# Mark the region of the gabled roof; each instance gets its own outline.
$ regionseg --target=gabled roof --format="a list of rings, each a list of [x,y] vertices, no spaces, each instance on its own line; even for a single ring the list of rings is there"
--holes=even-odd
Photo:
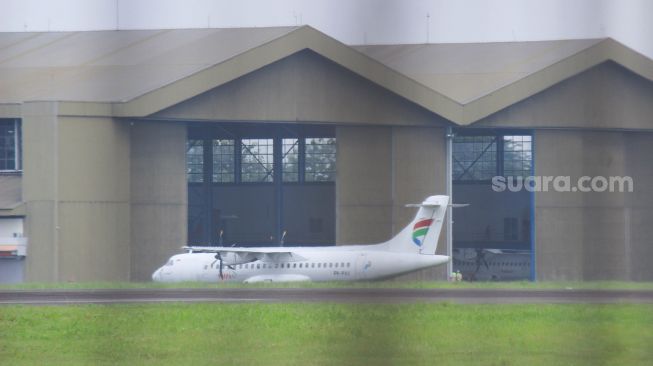
[[[354,48],[393,69],[451,98],[461,104],[466,104],[575,54],[599,43],[601,39],[581,39],[577,40],[543,41],[529,42],[475,43],[431,44],[386,45],[353,46]]]
[[[139,31],[118,31],[51,33],[5,33],[0,35],[0,103],[18,103],[34,100],[51,100],[75,102],[93,102],[110,107],[97,109],[115,116],[147,116],[200,94],[302,50],[309,49],[393,92],[455,123],[463,125],[472,123],[601,63],[612,60],[649,80],[653,80],[653,61],[611,39],[467,44],[348,46],[308,26],[298,28],[290,27]],[[78,104],[71,103],[60,108],[60,112],[73,113],[80,109]]]
[[[0,102],[19,102],[33,100],[77,101],[94,102],[123,102],[145,94],[214,65],[219,64],[244,52],[286,34],[295,28],[270,28],[114,31],[35,33],[0,33]]]

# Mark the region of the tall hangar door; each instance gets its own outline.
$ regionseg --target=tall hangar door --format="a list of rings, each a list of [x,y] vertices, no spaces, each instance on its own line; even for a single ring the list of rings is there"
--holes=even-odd
[[[533,175],[533,137],[530,131],[483,130],[475,129],[458,129],[454,134],[452,157],[453,189],[454,200],[459,203],[469,203],[470,206],[453,210],[453,270],[462,272],[464,279],[487,281],[534,280],[534,274],[534,229],[534,194],[531,189],[527,189],[525,178]]]
[[[189,125],[187,147],[188,210],[188,241],[189,245],[259,246],[330,245],[335,243],[335,183],[336,155],[335,132],[334,127],[309,125],[263,124],[202,124]]]

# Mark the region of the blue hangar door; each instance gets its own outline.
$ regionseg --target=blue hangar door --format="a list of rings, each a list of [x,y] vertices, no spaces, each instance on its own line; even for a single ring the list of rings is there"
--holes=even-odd
[[[464,279],[487,281],[534,280],[534,193],[522,187],[517,189],[524,178],[533,175],[533,151],[534,143],[531,130],[511,130],[459,129],[454,131],[452,162],[453,196],[456,202],[472,204],[470,206],[453,210],[453,270],[462,272]],[[492,183],[509,181],[516,183],[511,189]]]

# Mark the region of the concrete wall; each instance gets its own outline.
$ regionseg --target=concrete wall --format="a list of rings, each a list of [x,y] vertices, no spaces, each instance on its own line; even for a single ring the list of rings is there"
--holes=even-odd
[[[185,124],[138,122],[131,125],[129,121],[106,118],[58,116],[57,103],[27,103],[23,108],[24,154],[24,194],[26,218],[26,235],[29,241],[26,265],[26,281],[107,281],[148,280],[152,272],[186,242]]]
[[[336,243],[341,244],[353,244],[376,243],[389,239],[393,232],[392,151],[392,127],[384,127],[366,128],[360,127],[336,127],[337,154],[336,185]]]
[[[159,123],[143,121],[133,121],[131,128],[130,160],[131,218],[131,280],[142,281],[150,281],[152,272],[164,263],[170,256],[179,252],[179,248],[187,243],[187,190],[185,166],[186,125],[179,123]]]
[[[29,281],[97,281],[128,280],[129,273],[129,128],[125,123],[107,118],[57,117],[57,103],[36,102],[23,105],[24,163],[24,197],[26,208],[26,235],[29,241],[25,278]]]
[[[337,144],[336,219],[336,236],[338,244],[359,244],[384,242],[397,233],[414,218],[415,209],[403,207],[408,203],[420,203],[426,196],[446,193],[445,178],[446,155],[445,147],[445,129],[441,127],[343,127],[336,127]],[[446,268],[442,266],[401,277],[405,279],[422,279],[445,278]],[[445,239],[446,233],[444,229],[436,252],[444,253],[446,249]]]
[[[653,280],[653,267],[647,264],[653,256],[653,179],[653,166],[647,162],[653,151],[653,133],[633,132],[613,132],[554,130],[537,130],[535,136],[535,167],[537,175],[570,176],[573,184],[582,176],[632,176],[634,183],[634,193],[602,192],[583,193],[579,192],[544,192],[536,194],[536,269],[539,280]]]
[[[23,199],[25,203],[26,220],[25,225],[25,233],[29,241],[25,269],[25,281],[55,281],[59,280],[58,267],[58,235],[55,229],[55,193],[56,185],[55,164],[58,149],[55,140],[55,131],[58,127],[57,107],[56,103],[24,103],[22,109],[23,155]]]
[[[549,128],[562,127],[585,128],[653,129],[653,83],[613,62],[606,62],[557,84],[539,93],[474,123],[473,127],[504,127]]]
[[[421,107],[314,53],[306,50],[255,71],[211,91],[195,97],[154,115],[155,118],[164,118],[194,120],[259,121],[287,121],[312,122],[380,124],[391,125],[403,124],[410,125],[429,125],[435,122],[446,123],[443,119]]]
[[[130,213],[129,211],[129,127],[125,122],[104,118],[59,117],[59,159],[58,163],[59,193],[59,221],[60,279],[73,281],[82,280],[102,280],[107,281],[128,279]]]

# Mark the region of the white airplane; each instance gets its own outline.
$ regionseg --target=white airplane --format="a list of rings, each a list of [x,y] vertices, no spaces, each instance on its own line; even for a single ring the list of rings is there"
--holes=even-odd
[[[160,282],[198,281],[205,282],[243,282],[248,283],[267,282],[322,281],[342,280],[346,281],[379,279],[391,277],[439,265],[449,261],[451,257],[435,254],[438,240],[448,205],[449,196],[429,196],[420,204],[406,205],[410,207],[419,207],[417,214],[411,223],[392,239],[382,244],[317,247],[267,247],[255,248],[233,247],[185,247],[186,253],[172,256],[165,265],[155,271],[152,276],[153,281]]]

